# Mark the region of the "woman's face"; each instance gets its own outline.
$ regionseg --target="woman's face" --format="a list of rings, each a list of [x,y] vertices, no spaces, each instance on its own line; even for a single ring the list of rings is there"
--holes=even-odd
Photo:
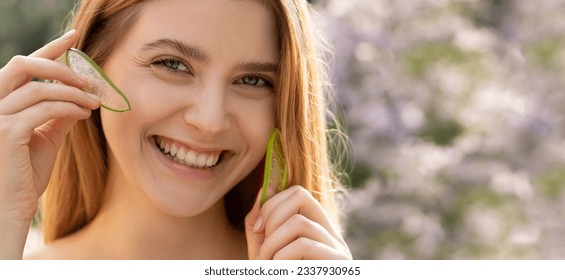
[[[279,52],[273,11],[260,1],[208,0],[196,0],[190,1],[171,0],[167,1],[148,1],[141,9],[136,21],[103,66],[107,74],[128,97],[132,105],[132,112],[118,113],[101,110],[102,124],[109,148],[110,182],[115,182],[125,198],[151,202],[164,212],[179,216],[191,216],[202,212],[219,202],[226,193],[256,167],[264,156],[268,136],[274,126],[274,90]]]

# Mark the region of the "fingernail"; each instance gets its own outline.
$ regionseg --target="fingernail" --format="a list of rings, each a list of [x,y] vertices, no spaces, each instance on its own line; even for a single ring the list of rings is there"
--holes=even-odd
[[[78,75],[75,75],[78,80],[82,82],[85,86],[84,85],[83,90],[90,92],[89,87],[90,86],[88,80],[87,80],[82,77]]]
[[[61,39],[67,39],[73,35],[75,32],[76,34],[76,29],[73,29],[67,32],[63,35],[62,34]]]
[[[260,215],[254,225],[253,230],[256,233],[260,231],[263,221],[262,222],[262,218]]]
[[[87,96],[91,99],[95,101],[100,102],[100,98],[97,96],[93,94],[86,92]]]

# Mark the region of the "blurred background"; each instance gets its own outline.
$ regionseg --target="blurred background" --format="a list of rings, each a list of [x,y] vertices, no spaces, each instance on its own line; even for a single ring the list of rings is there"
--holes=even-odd
[[[502,0],[430,0],[408,1],[382,0],[317,0],[312,2],[317,12],[316,20],[333,48],[333,58],[329,65],[335,93],[334,102],[349,138],[349,156],[343,164],[349,193],[343,204],[346,238],[356,259],[565,259],[565,131],[564,95],[565,81],[565,1],[555,0],[522,1]],[[14,54],[28,54],[59,34],[73,1],[37,0],[2,0],[0,4],[0,65],[4,65]]]

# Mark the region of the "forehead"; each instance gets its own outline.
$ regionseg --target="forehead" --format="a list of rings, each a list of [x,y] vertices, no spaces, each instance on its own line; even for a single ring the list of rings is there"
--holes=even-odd
[[[171,38],[197,45],[212,52],[229,52],[243,54],[249,54],[270,59],[278,57],[279,47],[275,15],[271,7],[262,1],[246,0],[193,0],[189,1],[177,0],[168,0],[166,1],[150,1],[144,4],[140,11],[136,23],[130,31],[127,39],[141,44],[164,38]]]

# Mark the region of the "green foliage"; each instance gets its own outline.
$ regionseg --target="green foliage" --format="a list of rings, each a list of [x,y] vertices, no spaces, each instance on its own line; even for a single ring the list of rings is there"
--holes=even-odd
[[[57,1],[47,0],[10,0],[0,2],[0,65],[5,65],[13,55],[28,55],[59,35],[64,28],[64,21],[74,5],[74,0],[68,0]]]
[[[565,225],[560,217],[565,201],[564,133],[565,75],[565,30],[561,28],[565,6],[558,0],[522,1],[500,0],[478,1],[402,1],[328,0],[319,9],[336,51],[335,79],[336,91],[347,110],[348,131],[356,146],[353,150],[351,180],[356,187],[351,191],[345,214],[348,228],[348,240],[356,255],[371,258],[461,259],[478,258],[564,258],[565,252],[554,248],[564,248]]]
[[[373,176],[374,172],[375,171],[370,168],[370,165],[362,163],[363,162],[354,162],[354,165],[351,171],[350,170],[351,186],[353,188],[361,188],[367,180],[371,178]]]
[[[548,197],[554,199],[558,199],[563,192],[565,188],[565,165],[546,172],[540,176],[539,183],[541,186],[544,194]]]
[[[551,69],[556,66],[555,64],[559,54],[563,51],[563,38],[548,38],[541,41],[531,44],[526,50],[530,56],[534,58],[537,63],[544,68]]]
[[[478,53],[464,51],[449,41],[445,42],[431,42],[420,45],[406,55],[405,58],[408,69],[411,74],[420,77],[424,76],[428,70],[432,69],[436,64],[440,63],[455,64],[466,69],[471,72],[478,70],[477,60],[479,57]]]
[[[385,229],[376,231],[372,237],[369,247],[367,252],[373,252],[381,250],[394,249],[405,249],[407,248],[406,252],[407,258],[413,258],[417,255],[409,248],[413,245],[416,238],[407,234],[403,230],[392,228],[388,228],[390,229]],[[367,256],[364,258],[371,258],[371,256]]]
[[[465,220],[465,216],[469,209],[476,206],[496,209],[502,207],[507,202],[507,198],[495,193],[487,187],[473,187],[469,188],[465,188],[456,193],[452,203],[448,204],[444,211],[443,224],[450,233],[458,229]]]
[[[452,144],[455,140],[459,136],[465,131],[463,125],[453,119],[449,120],[443,120],[438,118],[436,114],[430,113],[427,119],[426,125],[421,129],[419,133],[419,137],[425,140],[430,141],[440,146],[447,146]]]

